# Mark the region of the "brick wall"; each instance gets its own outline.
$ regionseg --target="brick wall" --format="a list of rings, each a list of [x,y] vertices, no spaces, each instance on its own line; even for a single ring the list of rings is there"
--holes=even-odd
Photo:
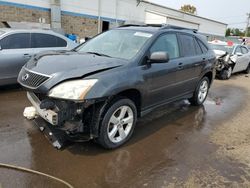
[[[82,17],[66,15],[62,15],[62,27],[66,33],[72,33],[77,34],[80,38],[93,36],[97,34],[98,32],[98,21],[95,19],[86,18]]]
[[[8,21],[21,22],[19,21],[30,22],[39,22],[39,18],[45,18],[46,24],[50,24],[51,20],[50,13],[49,11],[44,11],[14,7],[15,6],[6,6],[0,5],[0,23],[0,27],[4,27],[4,26],[1,22]],[[97,32],[98,24],[96,19],[93,19],[76,16],[66,15],[62,15],[62,27],[66,33],[72,33],[76,34],[81,38],[89,36],[93,36],[97,34]]]
[[[37,10],[20,8],[12,6],[6,6],[0,5],[0,22],[5,21],[11,21],[18,22],[22,21],[27,22],[39,22],[39,18],[45,18],[46,22],[46,23],[50,23],[50,12],[46,11],[41,11]]]

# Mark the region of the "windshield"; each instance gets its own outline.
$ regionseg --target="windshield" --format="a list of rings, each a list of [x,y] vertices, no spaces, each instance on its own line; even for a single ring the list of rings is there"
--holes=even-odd
[[[222,45],[214,44],[210,44],[211,48],[214,50],[218,50],[225,51],[231,54],[233,51],[234,46]]]
[[[145,43],[152,35],[151,33],[134,31],[130,30],[110,30],[92,39],[86,43],[76,49],[76,51],[80,52],[93,53],[118,58],[126,59],[128,60],[134,57],[140,50]]]

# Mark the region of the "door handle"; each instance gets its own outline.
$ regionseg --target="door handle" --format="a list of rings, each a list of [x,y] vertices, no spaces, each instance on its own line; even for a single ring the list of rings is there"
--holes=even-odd
[[[194,66],[199,66],[200,64],[199,63],[195,63]]]
[[[24,54],[24,58],[31,58],[31,55],[29,54]]]

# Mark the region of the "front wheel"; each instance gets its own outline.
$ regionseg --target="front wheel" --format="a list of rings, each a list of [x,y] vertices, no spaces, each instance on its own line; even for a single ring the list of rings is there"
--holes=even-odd
[[[190,101],[191,105],[198,106],[202,105],[206,99],[206,98],[208,94],[209,86],[210,82],[208,78],[207,77],[203,77],[200,81],[194,93],[192,98],[190,100],[189,98],[189,103]]]
[[[221,78],[219,79],[225,80],[229,79],[231,77],[232,73],[232,67],[231,66],[227,68],[226,68],[221,71],[219,77]]]
[[[125,143],[125,142],[129,140],[132,135],[137,119],[137,111],[134,102],[129,99],[125,98],[113,101],[107,110],[101,123],[100,128],[99,136],[97,140],[100,145],[107,149],[113,149],[118,147]]]
[[[249,63],[247,68],[244,72],[247,74],[249,74],[250,70],[250,63]]]

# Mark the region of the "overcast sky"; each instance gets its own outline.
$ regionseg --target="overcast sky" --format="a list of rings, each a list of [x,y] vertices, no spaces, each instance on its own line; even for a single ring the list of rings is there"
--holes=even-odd
[[[229,24],[229,27],[233,27],[244,28],[245,30],[246,24],[246,20],[247,18],[246,13],[250,12],[250,0],[149,0],[152,2],[176,9],[180,9],[181,6],[185,4],[190,4],[196,7],[197,9],[197,15],[200,16],[212,19],[223,22]]]

